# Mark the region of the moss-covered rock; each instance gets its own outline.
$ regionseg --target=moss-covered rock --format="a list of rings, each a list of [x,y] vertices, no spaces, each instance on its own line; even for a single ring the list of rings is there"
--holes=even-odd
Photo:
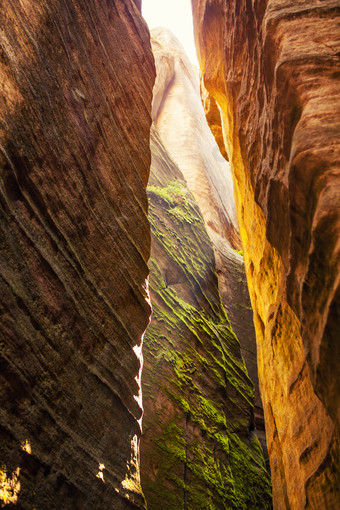
[[[269,477],[258,440],[253,430],[253,386],[248,376],[240,351],[238,340],[233,332],[220,299],[212,246],[206,231],[201,213],[180,172],[165,150],[154,130],[152,136],[153,162],[149,190],[149,216],[152,232],[152,257],[150,263],[150,288],[153,310],[152,321],[144,340],[143,392],[145,413],[141,463],[143,487],[149,510],[250,509],[271,509],[271,494]]]

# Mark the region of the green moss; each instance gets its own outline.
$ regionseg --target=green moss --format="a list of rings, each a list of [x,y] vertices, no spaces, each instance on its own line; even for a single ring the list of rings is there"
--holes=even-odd
[[[148,186],[147,192],[149,196],[155,195],[162,198],[172,205],[176,206],[179,201],[181,202],[188,194],[187,189],[184,184],[179,181],[174,180],[169,183],[165,186]],[[153,203],[151,200],[151,206]]]
[[[148,455],[152,457],[153,468],[152,475],[143,478],[143,486],[149,510],[248,509],[271,509],[270,484],[261,449],[255,439],[248,439],[249,422],[252,414],[254,390],[241,356],[239,343],[231,327],[219,296],[212,247],[200,212],[192,196],[182,182],[171,182],[164,186],[151,186],[148,190],[150,200],[149,215],[153,239],[153,255],[150,261],[150,287],[153,309],[152,322],[145,335],[143,385],[145,414],[144,425],[149,437]],[[168,271],[178,275],[178,284],[168,285]]]
[[[252,440],[246,443],[242,441],[237,434],[230,434],[230,439],[231,445],[229,458],[231,470],[235,481],[235,495],[238,501],[244,505],[240,508],[255,510],[262,508],[271,508],[271,486],[270,481],[263,457],[261,448],[257,436],[253,434]],[[252,469],[248,470],[251,465]]]

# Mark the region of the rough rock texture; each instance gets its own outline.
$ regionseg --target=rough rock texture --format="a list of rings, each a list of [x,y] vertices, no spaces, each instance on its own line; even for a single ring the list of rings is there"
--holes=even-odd
[[[207,233],[200,210],[179,169],[171,158],[154,128],[151,139],[152,163],[148,190],[150,205],[149,213],[152,235],[152,245],[150,269],[150,292],[153,309],[152,320],[144,338],[143,399],[145,411],[143,422],[144,431],[141,443],[141,466],[142,484],[149,510],[207,509],[216,510],[226,508],[259,510],[271,508],[270,482],[259,441],[253,430],[253,388],[240,353],[240,346],[227,318],[219,295],[213,248]]]
[[[130,0],[105,2],[97,0],[42,0],[2,3],[0,7],[0,211],[1,218],[0,283],[1,336],[0,351],[0,495],[2,502],[17,502],[16,509],[121,509],[145,508],[140,490],[137,460],[141,410],[139,381],[141,339],[148,322],[150,311],[145,283],[150,240],[145,189],[150,165],[149,135],[154,66],[147,28],[135,4]]]
[[[206,89],[204,83],[202,76],[201,75],[200,84],[200,94],[202,103],[204,107],[205,116],[209,126],[213,134],[220,151],[223,157],[229,162],[229,158],[225,147],[223,131],[221,123],[221,112],[216,101],[209,93]]]
[[[154,88],[153,118],[163,142],[183,173],[190,190],[194,195],[202,212],[208,233],[213,243],[221,298],[232,326],[240,342],[242,353],[251,379],[255,385],[256,425],[259,430],[263,447],[265,443],[263,412],[258,386],[255,333],[244,267],[243,258],[234,248],[240,248],[239,228],[236,217],[232,178],[229,164],[223,158],[207,124],[201,102],[198,72],[190,62],[179,42],[169,30],[162,28],[151,30],[152,36],[152,46],[156,61],[157,77]],[[215,125],[219,122],[220,134],[222,131],[220,119],[216,114],[217,106],[210,104],[209,115],[210,120],[216,119]]]
[[[257,334],[260,387],[265,410],[266,425],[273,480],[274,505],[278,508],[339,509],[339,394],[340,380],[339,307],[340,194],[339,173],[339,2],[331,0],[266,0],[259,1],[237,0],[192,0],[196,39],[205,87],[222,112],[222,123],[227,151],[232,164],[243,247]]]

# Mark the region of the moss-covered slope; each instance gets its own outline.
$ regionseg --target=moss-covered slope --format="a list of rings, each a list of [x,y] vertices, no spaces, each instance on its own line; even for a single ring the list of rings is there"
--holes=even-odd
[[[150,263],[150,288],[153,310],[153,317],[144,342],[143,392],[145,413],[141,452],[142,484],[149,510],[248,509],[271,509],[270,483],[257,437],[253,430],[253,385],[249,379],[241,355],[238,341],[232,330],[219,296],[213,251],[200,211],[179,170],[168,155],[154,129],[151,142],[153,157],[150,184],[148,189],[150,205],[149,216],[152,232],[152,257]]]

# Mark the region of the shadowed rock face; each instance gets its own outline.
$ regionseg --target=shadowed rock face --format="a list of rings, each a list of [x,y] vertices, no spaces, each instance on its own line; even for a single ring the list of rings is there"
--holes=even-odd
[[[213,248],[205,227],[202,215],[195,199],[188,189],[182,174],[165,148],[157,132],[154,128],[151,135],[152,165],[148,189],[152,244],[150,267],[150,292],[153,309],[152,320],[144,338],[143,396],[144,410],[141,455],[142,487],[150,510],[175,510],[182,508],[193,510],[208,508],[215,510],[226,508],[271,509],[270,481],[258,439],[253,430],[253,388],[241,356],[239,344],[225,313],[218,290]]]
[[[260,385],[265,412],[267,435],[273,479],[274,502],[277,509],[292,508],[339,508],[339,379],[340,375],[339,326],[339,229],[340,222],[339,145],[338,140],[339,126],[338,61],[339,5],[337,1],[307,1],[219,1],[193,0],[196,40],[205,87],[219,107],[228,155],[232,165],[240,226],[257,336]]]
[[[0,266],[1,359],[0,380],[0,477],[5,490],[1,495],[2,501],[17,501],[17,509],[122,509],[145,508],[140,490],[137,457],[141,413],[139,378],[141,364],[140,351],[142,335],[148,323],[150,311],[145,284],[150,241],[145,189],[150,165],[149,135],[151,101],[154,69],[148,31],[135,4],[130,0],[105,2],[93,0],[41,0],[37,2],[2,2],[0,9],[0,219],[1,237]],[[13,493],[6,484],[10,479],[21,483]]]
[[[262,405],[258,387],[255,332],[245,274],[243,258],[234,248],[240,248],[239,228],[236,217],[232,178],[229,164],[223,158],[206,121],[200,95],[198,72],[190,62],[178,40],[169,30],[161,28],[151,30],[152,37],[151,41],[156,63],[157,76],[154,88],[153,111],[153,118],[165,146],[182,171],[190,190],[194,195],[202,212],[208,234],[213,244],[221,298],[231,324],[239,340],[249,375],[255,386],[256,425],[260,430],[263,447],[265,443]],[[215,124],[219,121],[219,130],[214,130],[218,142],[222,133],[220,117],[217,105],[209,104],[210,120],[216,119]]]

